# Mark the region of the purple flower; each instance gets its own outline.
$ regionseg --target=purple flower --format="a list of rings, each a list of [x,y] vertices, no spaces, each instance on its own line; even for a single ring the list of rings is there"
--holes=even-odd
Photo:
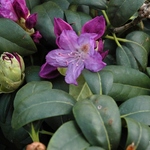
[[[104,18],[102,16],[94,18],[90,21],[89,22],[91,25],[91,21],[93,22],[92,25],[98,25],[98,27],[94,30],[94,28],[90,28],[89,24],[87,22],[83,27],[81,31],[83,32],[78,36],[73,30],[71,26],[61,19],[59,18],[55,18],[54,23],[54,32],[56,35],[56,42],[59,48],[51,51],[47,54],[46,58],[46,68],[42,67],[41,71],[40,72],[40,76],[43,77],[42,74],[45,74],[42,72],[48,72],[48,69],[51,73],[52,68],[63,67],[67,67],[66,75],[65,77],[65,81],[69,84],[73,84],[77,85],[77,81],[76,80],[79,76],[84,68],[94,72],[98,72],[106,66],[106,62],[105,64],[102,60],[103,60],[102,54],[101,56],[103,46],[101,45],[104,43],[100,42],[98,43],[99,48],[95,49],[96,43],[96,39],[98,39],[103,35],[105,28],[105,22]],[[97,20],[99,20],[100,18],[102,25],[99,25]],[[46,79],[48,77],[46,76],[45,76]],[[48,63],[49,65],[48,67],[47,65]]]

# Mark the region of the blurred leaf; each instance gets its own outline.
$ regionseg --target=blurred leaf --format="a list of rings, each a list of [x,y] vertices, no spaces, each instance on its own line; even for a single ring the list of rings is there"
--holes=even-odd
[[[95,146],[91,146],[85,149],[86,150],[105,150],[103,148]]]
[[[130,17],[140,8],[145,1],[146,0],[136,0],[138,1],[130,0],[110,0],[108,6],[107,10],[107,14],[109,18],[112,25],[112,26],[117,27],[122,25],[127,22]]]
[[[95,0],[97,1],[93,0],[88,1],[90,0],[71,0],[72,3],[70,4],[83,5],[87,5],[91,7],[94,7],[100,9],[106,9],[107,5],[106,7],[106,0]]]
[[[26,0],[26,4],[29,10],[30,10],[37,5],[39,5],[41,2],[41,0]]]
[[[81,28],[83,25],[85,23],[91,19],[92,19],[91,16],[81,12],[75,12],[70,10],[66,10],[65,13],[66,18],[67,22],[71,24],[74,29],[77,33],[80,33],[81,29]]]
[[[150,112],[150,96],[144,95],[146,96],[139,96],[129,99],[120,105],[119,110],[120,108],[120,113],[122,118],[127,117],[134,119],[139,122],[143,123],[147,125],[150,125],[150,118],[149,120]]]
[[[37,81],[41,81],[42,80],[39,75],[40,67],[41,66],[28,66],[30,67],[26,67],[25,70],[25,78],[26,82]]]
[[[148,145],[149,147],[150,135],[150,128],[147,126],[141,123],[137,122],[134,120],[130,118],[125,118],[122,120],[124,120],[126,124],[125,127],[127,128],[128,132],[127,140],[126,145],[127,146],[131,144],[131,143],[135,143],[134,144],[136,148],[136,150],[147,150]]]
[[[24,30],[16,23],[9,19],[1,18],[0,19],[0,49],[0,53],[7,52],[11,52],[9,53],[16,52],[22,56],[29,55],[35,53],[37,50],[35,45],[32,39],[25,30]]]
[[[51,83],[47,81],[33,81],[28,83],[24,86],[18,91],[14,100],[14,111],[12,119],[12,124],[13,128],[19,128],[31,122],[42,119],[50,117],[68,114],[70,114],[72,108],[75,102],[74,98],[67,93],[61,90],[53,89]]]
[[[89,144],[84,138],[81,132],[78,128],[74,121],[70,121],[66,123],[61,126],[54,134],[50,140],[50,141],[48,145],[47,150],[82,150],[88,147],[89,145]]]
[[[74,106],[73,109],[73,113],[76,121],[83,133],[86,138],[91,145],[99,146],[107,150],[115,150],[118,146],[120,140],[121,132],[121,125],[120,114],[118,108],[118,107],[115,102],[111,97],[104,95],[94,95],[86,99],[78,101]],[[115,134],[115,139],[114,137]]]
[[[78,85],[77,86],[70,84],[69,87],[69,94],[73,96],[77,101],[81,99],[87,98],[87,97],[92,95],[92,93],[90,89],[84,79],[82,75],[79,75],[81,76],[77,79]]]
[[[107,66],[102,70],[99,73],[101,77],[102,85],[102,93],[108,95],[112,97],[117,101],[124,101],[130,98],[140,95],[149,95],[150,93],[150,78],[145,74],[135,69],[130,68],[123,66],[119,66],[112,65],[108,66]],[[99,82],[98,79],[97,82]]]
[[[39,30],[42,35],[45,39],[47,43],[47,44],[52,45],[56,44],[55,43],[55,39],[53,23],[54,17],[59,18],[63,18],[64,14],[62,9],[55,3],[51,1],[47,1],[49,2],[46,2],[40,5],[36,6],[32,9],[32,13],[38,13],[38,20],[36,25],[36,29]]]

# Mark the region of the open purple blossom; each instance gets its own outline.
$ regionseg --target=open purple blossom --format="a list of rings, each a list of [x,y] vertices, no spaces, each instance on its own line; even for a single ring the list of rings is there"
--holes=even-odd
[[[68,84],[72,84],[77,85],[77,81],[76,80],[79,76],[84,68],[94,72],[97,72],[104,68],[107,64],[103,62],[103,57],[107,56],[105,55],[107,54],[102,51],[103,45],[102,40],[100,39],[103,34],[105,30],[105,22],[104,17],[100,16],[93,19],[85,24],[84,25],[82,29],[82,33],[78,36],[69,24],[59,18],[55,18],[54,21],[54,32],[56,36],[56,42],[59,48],[51,51],[47,54],[46,58],[45,69],[43,64],[40,72],[40,76],[46,78],[50,78],[49,75],[51,75],[52,71],[59,67],[67,67],[66,76],[65,75],[65,80]],[[92,24],[92,27],[96,25],[96,29],[90,27],[89,24]],[[96,40],[97,40],[101,41],[97,44],[96,45]],[[102,24],[100,26],[98,22]],[[45,72],[45,77],[44,75]]]
[[[19,24],[26,32],[30,35],[34,34],[35,31],[34,31],[33,27],[35,27],[37,20],[37,14],[35,13],[30,15],[30,13],[26,5],[26,1],[24,0],[0,0],[0,17],[3,18],[7,18],[12,20]]]

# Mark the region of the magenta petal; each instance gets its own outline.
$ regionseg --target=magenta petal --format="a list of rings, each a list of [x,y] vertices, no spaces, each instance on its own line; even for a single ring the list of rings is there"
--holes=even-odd
[[[95,52],[95,54],[91,56],[89,56],[89,58],[84,62],[85,68],[91,71],[96,72],[97,72],[103,69],[106,65],[107,64],[102,61],[102,56],[97,52]]]
[[[96,40],[102,36],[104,34],[105,30],[105,20],[103,16],[98,16],[93,19],[85,23],[82,28],[81,33],[94,33],[98,34],[96,38],[95,37]]]
[[[103,41],[100,39],[98,43],[98,51],[101,55],[103,60],[105,57],[106,57],[109,51],[107,50],[108,51],[103,51]]]
[[[70,50],[70,52],[75,50],[77,47],[78,46],[77,43],[78,36],[76,35],[75,31],[71,30],[64,30],[58,39],[58,43],[57,43],[59,47],[63,49]]]
[[[37,31],[31,36],[33,40],[35,43],[39,43],[39,41],[42,37],[42,36],[39,31]]]
[[[51,79],[56,77],[60,74],[59,73],[56,67],[54,67],[50,65],[46,62],[46,63],[41,66],[41,69],[39,73],[39,76],[46,79]]]
[[[65,78],[66,83],[71,84],[77,85],[77,81],[76,80],[79,76],[84,68],[84,64],[83,63],[79,65],[78,66],[72,63],[68,66],[68,67]]]
[[[57,37],[61,35],[59,34],[61,34],[63,30],[73,30],[71,26],[66,22],[60,18],[54,18],[54,32],[56,36]]]
[[[26,6],[25,0],[14,0],[13,5],[13,7],[18,17],[18,18],[22,18],[26,19],[28,15],[29,11],[27,7]]]
[[[1,0],[0,3],[1,4],[0,11],[0,17],[11,19],[11,20],[16,21],[18,20],[18,18],[13,7],[12,2],[14,1],[8,0]]]
[[[69,62],[70,62],[70,58],[71,59],[69,55],[68,55],[70,52],[70,50],[55,49],[57,50],[53,50],[49,52],[46,56],[46,61],[50,64],[55,67],[67,67]]]
[[[37,13],[35,13],[31,15],[26,19],[26,23],[25,24],[28,29],[33,29],[31,28],[35,27],[37,20]]]

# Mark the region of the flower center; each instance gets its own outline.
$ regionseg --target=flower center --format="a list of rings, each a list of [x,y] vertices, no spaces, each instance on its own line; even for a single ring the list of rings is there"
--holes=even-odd
[[[87,54],[89,50],[89,44],[86,44],[81,47],[81,51],[82,51]]]

